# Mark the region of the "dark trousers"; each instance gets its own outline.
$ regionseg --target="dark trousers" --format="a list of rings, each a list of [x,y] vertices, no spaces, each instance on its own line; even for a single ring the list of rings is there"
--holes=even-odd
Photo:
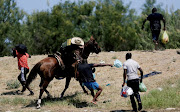
[[[136,79],[132,80],[128,80],[127,82],[127,86],[131,87],[132,88],[134,93],[131,95],[130,96],[131,104],[134,111],[137,111],[137,108],[136,103],[134,97],[136,97],[138,104],[139,108],[142,108],[140,95],[139,92],[139,79]]]
[[[152,30],[152,36],[153,40],[158,41],[160,33],[160,30]]]
[[[23,86],[25,84],[23,82],[27,81],[26,80],[26,76],[29,71],[29,69],[25,68],[24,68],[23,72],[21,69],[21,72],[18,77],[18,79]]]

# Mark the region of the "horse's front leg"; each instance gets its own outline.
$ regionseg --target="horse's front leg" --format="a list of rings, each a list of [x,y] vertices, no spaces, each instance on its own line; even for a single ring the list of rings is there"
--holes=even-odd
[[[65,87],[62,93],[61,92],[61,97],[59,98],[63,98],[65,92],[69,86],[70,80],[71,82],[71,77],[66,77],[66,82]]]
[[[85,88],[82,82],[80,80],[79,83],[82,88],[85,94],[86,93],[88,96],[88,92]]]
[[[52,98],[52,96],[47,89],[43,90],[46,92],[48,98]]]

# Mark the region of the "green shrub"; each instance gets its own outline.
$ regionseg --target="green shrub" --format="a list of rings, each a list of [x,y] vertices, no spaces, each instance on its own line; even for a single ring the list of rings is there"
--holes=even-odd
[[[9,80],[8,82],[7,80],[6,86],[7,84],[7,89],[15,89],[20,87],[20,85],[19,81],[15,80]]]
[[[180,98],[180,92],[179,88],[180,84],[180,81],[176,82],[177,87],[176,85],[176,87],[171,87],[171,85],[170,84],[163,87],[162,91],[161,91],[157,89],[150,91],[146,96],[145,94],[142,98],[143,107],[146,108],[166,108],[173,107],[177,108],[175,107],[180,107],[180,102],[179,104]]]

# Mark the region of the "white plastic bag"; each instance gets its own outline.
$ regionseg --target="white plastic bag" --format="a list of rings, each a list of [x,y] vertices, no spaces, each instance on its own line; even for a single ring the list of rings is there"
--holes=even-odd
[[[118,68],[122,67],[122,64],[117,58],[114,62],[114,66]]]
[[[169,42],[169,37],[166,31],[165,30],[162,36],[162,43],[167,44],[165,43]]]
[[[122,89],[120,94],[121,96],[126,98],[127,97],[133,94],[133,92],[132,88],[128,87],[129,86],[124,86]]]

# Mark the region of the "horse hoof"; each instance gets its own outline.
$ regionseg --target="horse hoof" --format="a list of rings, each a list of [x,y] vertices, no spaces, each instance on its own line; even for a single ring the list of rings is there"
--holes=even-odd
[[[41,106],[39,105],[37,105],[36,109],[40,109]]]
[[[35,94],[31,91],[29,95],[27,96],[31,96]]]
[[[52,95],[48,95],[47,98],[52,98]]]
[[[36,109],[40,109],[41,105],[40,107],[40,104],[37,104]]]
[[[61,101],[63,98],[63,96],[61,96],[60,99]]]

